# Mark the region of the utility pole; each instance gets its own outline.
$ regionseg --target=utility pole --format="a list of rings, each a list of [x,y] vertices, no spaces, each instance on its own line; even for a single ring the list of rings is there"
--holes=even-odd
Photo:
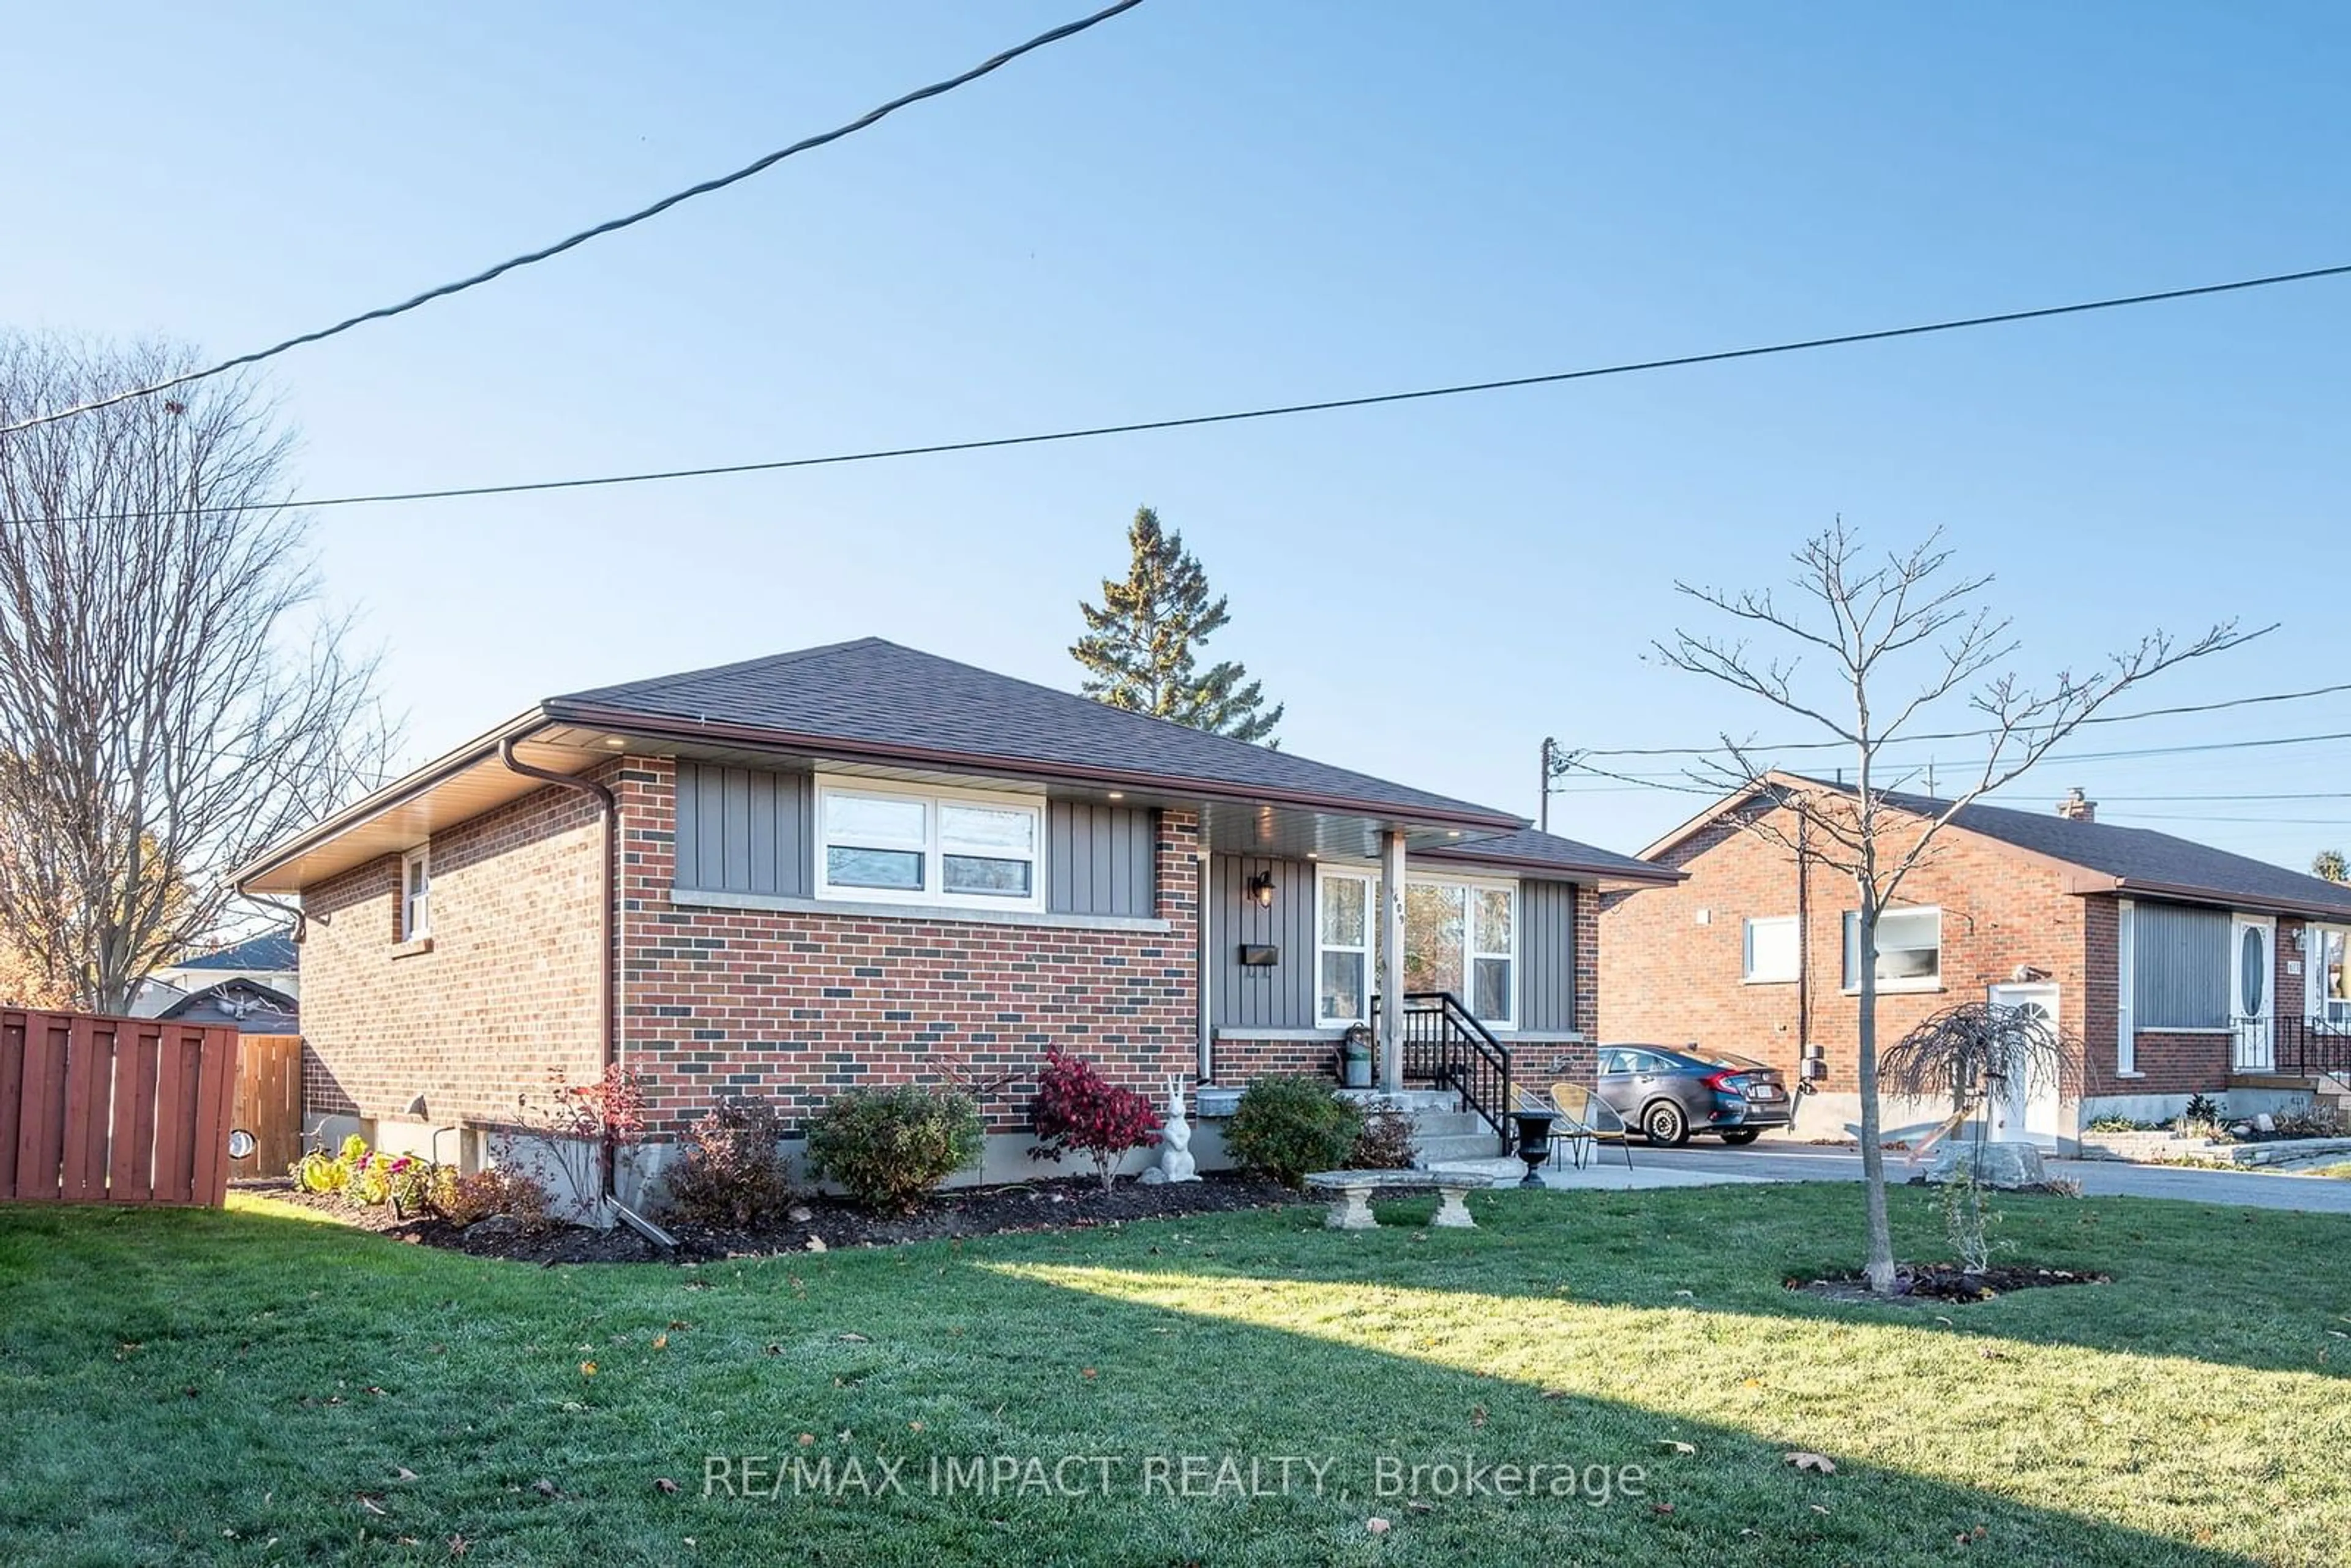
[[[1541,788],[1539,819],[1540,830],[1547,833],[1549,830],[1549,805],[1553,785],[1555,759],[1558,749],[1556,738],[1547,737],[1542,741],[1541,750]]]

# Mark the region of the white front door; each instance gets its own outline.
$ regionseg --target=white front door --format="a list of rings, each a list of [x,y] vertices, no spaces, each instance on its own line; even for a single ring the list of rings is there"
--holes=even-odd
[[[2234,920],[2230,955],[2230,981],[2234,1043],[2232,1064],[2235,1071],[2268,1072],[2273,1066],[2273,995],[2274,923],[2271,918],[2239,915]]]
[[[1991,1139],[1997,1141],[2029,1141],[2053,1145],[2060,1140],[2060,1083],[2046,1071],[2027,1071],[1995,1089],[1986,1108]],[[2054,984],[2037,983],[1991,986],[1987,998],[1994,1005],[2022,1009],[2043,1019],[2053,1036],[2058,1027],[2059,989]]]

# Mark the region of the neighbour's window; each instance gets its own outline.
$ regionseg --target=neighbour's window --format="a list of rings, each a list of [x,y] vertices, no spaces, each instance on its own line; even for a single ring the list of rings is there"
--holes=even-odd
[[[2338,1030],[2351,1024],[2351,929],[2341,926],[2308,926],[2301,946],[2309,957],[2309,1017]]]
[[[2337,1028],[2351,1022],[2351,930],[2342,927],[2313,926],[2306,943],[2314,956],[2311,965],[2313,994],[2315,1005],[2310,1009],[2313,1016]]]
[[[402,856],[401,876],[400,941],[416,940],[430,936],[430,887],[429,848],[428,844],[408,852]]]
[[[1750,918],[1744,922],[1744,946],[1742,979],[1750,983],[1793,982],[1800,978],[1800,947],[1797,919],[1793,916]]]
[[[1940,910],[1935,907],[1888,909],[1879,916],[1876,931],[1877,952],[1876,977],[1880,989],[1934,989],[1939,987]],[[1844,952],[1843,988],[1850,992],[1858,988],[1860,967],[1860,931],[1858,912],[1847,911],[1844,917]]]
[[[1510,1028],[1515,1023],[1516,885],[1408,877],[1405,887],[1404,977],[1406,992],[1447,992],[1489,1026]],[[1380,963],[1377,878],[1360,873],[1326,870],[1318,880],[1318,1019],[1325,1027],[1366,1019]]]
[[[1017,797],[923,794],[819,783],[819,896],[1032,909],[1041,907],[1040,849],[1042,835],[1042,804]]]

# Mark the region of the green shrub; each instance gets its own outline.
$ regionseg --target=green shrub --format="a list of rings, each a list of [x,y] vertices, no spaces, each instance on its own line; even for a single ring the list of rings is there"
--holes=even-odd
[[[1226,1128],[1226,1150],[1247,1169],[1297,1189],[1310,1172],[1343,1166],[1365,1124],[1358,1106],[1336,1094],[1325,1080],[1309,1076],[1269,1075],[1251,1082]]]
[[[722,1097],[681,1139],[677,1157],[665,1174],[670,1210],[683,1219],[706,1225],[749,1227],[783,1217],[792,1197],[788,1170],[778,1147],[785,1129],[782,1115],[771,1103],[758,1096]]]
[[[886,1212],[905,1212],[951,1175],[978,1160],[985,1138],[975,1100],[962,1092],[905,1087],[852,1091],[832,1099],[811,1123],[807,1139],[810,1171],[836,1181],[860,1204]]]

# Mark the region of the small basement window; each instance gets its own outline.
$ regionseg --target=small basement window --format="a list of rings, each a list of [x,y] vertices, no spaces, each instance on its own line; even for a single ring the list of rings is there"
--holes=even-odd
[[[1877,919],[1876,975],[1878,989],[1889,991],[1938,989],[1940,986],[1940,908],[1928,906],[1886,910]],[[1860,925],[1858,912],[1847,911],[1844,917],[1844,989],[1849,993],[1859,989]]]
[[[428,936],[431,933],[429,843],[405,852],[402,858],[399,931],[398,941],[413,941]]]

